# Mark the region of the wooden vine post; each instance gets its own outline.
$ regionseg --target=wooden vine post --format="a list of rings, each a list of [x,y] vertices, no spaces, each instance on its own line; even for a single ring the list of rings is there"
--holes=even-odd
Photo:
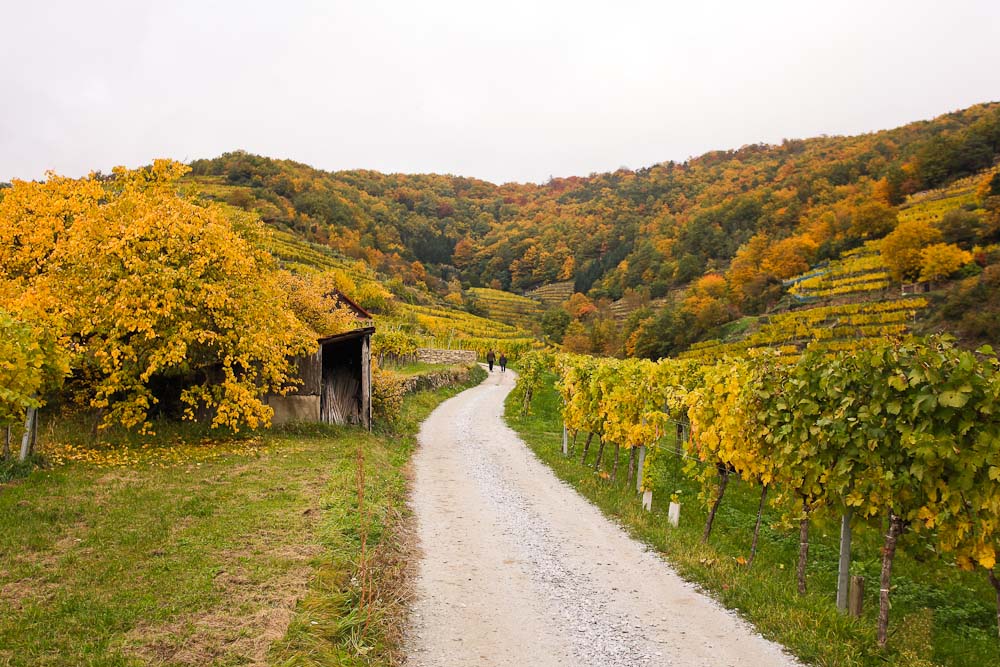
[[[638,447],[638,459],[636,473],[636,492],[644,492],[643,483],[644,469],[646,453],[646,448],[643,444]]]
[[[864,593],[864,587],[865,579],[861,576],[851,576],[847,607],[849,615],[853,617],[860,617],[862,612]]]
[[[848,611],[851,555],[852,529],[851,525],[852,517],[852,512],[848,509],[842,516],[840,539],[840,548],[838,570],[837,597],[837,607],[842,611]]]

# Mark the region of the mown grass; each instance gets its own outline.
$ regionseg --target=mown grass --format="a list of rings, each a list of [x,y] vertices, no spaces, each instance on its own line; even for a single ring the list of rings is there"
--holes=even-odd
[[[406,480],[404,472],[419,423],[433,407],[457,388],[408,396],[402,418],[390,429],[369,434],[353,428],[315,426],[278,431],[247,441],[185,443],[179,431],[143,443],[112,443],[114,451],[134,451],[137,458],[110,458],[38,468],[22,479],[0,486],[0,665],[90,665],[94,666],[286,664],[383,665],[398,659],[399,605],[374,601],[367,633],[357,631],[367,610],[359,608],[358,581],[354,578],[360,541],[355,478],[358,449],[364,452],[370,549],[404,563],[401,546]],[[176,461],[163,450],[186,448],[200,452],[220,448],[222,454]],[[394,574],[373,570],[372,588],[401,585],[400,564]]]
[[[760,490],[738,481],[730,482],[708,546],[700,544],[707,512],[697,500],[697,487],[683,476],[680,458],[663,454],[654,463],[653,513],[643,511],[638,495],[624,483],[626,461],[623,453],[618,484],[609,483],[580,461],[584,437],[579,437],[572,457],[562,457],[559,400],[550,378],[534,400],[530,416],[520,418],[521,398],[513,393],[507,401],[507,419],[545,464],[638,538],[655,548],[687,579],[696,582],[726,606],[735,609],[756,626],[763,635],[781,643],[806,663],[831,667],[948,665],[974,667],[1000,664],[993,592],[982,573],[964,572],[935,556],[928,545],[910,537],[907,551],[897,556],[893,579],[889,646],[878,651],[875,634],[881,538],[879,525],[855,526],[853,573],[866,577],[864,614],[859,620],[842,615],[835,607],[839,522],[831,517],[820,517],[812,524],[807,596],[796,594],[795,572],[798,550],[798,529],[781,527],[781,510],[767,509],[758,555],[750,570],[736,561],[748,555]],[[682,506],[680,527],[668,528],[665,510],[671,493],[679,490]],[[613,452],[606,451],[604,469],[609,469]],[[596,439],[587,460],[592,464],[596,453]]]

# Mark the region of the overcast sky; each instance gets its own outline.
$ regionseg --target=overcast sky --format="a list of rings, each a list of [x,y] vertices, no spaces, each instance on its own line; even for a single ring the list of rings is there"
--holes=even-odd
[[[300,161],[325,169],[369,168],[387,172],[436,172],[475,176],[496,182],[531,181],[684,159],[714,149],[824,134],[852,134],[892,127],[1000,97],[1000,1],[699,1],[471,0],[219,2],[59,1],[32,2],[0,0],[0,180],[40,178],[47,169],[74,176],[120,164],[136,166],[164,156],[187,161],[237,149]]]

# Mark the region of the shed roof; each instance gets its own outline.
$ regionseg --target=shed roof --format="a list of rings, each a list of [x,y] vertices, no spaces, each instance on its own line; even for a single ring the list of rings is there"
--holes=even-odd
[[[373,334],[375,331],[375,326],[368,326],[328,336],[322,337],[318,339],[318,344],[324,344],[333,342],[337,342],[359,338]]]
[[[339,305],[347,307],[358,319],[367,320],[374,320],[373,315],[347,296],[338,290],[333,290],[329,295],[337,301]]]

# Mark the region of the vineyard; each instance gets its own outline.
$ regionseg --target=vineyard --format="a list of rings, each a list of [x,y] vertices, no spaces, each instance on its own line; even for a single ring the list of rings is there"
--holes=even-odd
[[[680,358],[709,362],[723,355],[737,355],[753,350],[772,348],[793,360],[808,345],[832,351],[853,349],[859,342],[883,340],[887,337],[900,337],[908,334],[915,319],[921,311],[927,307],[927,299],[918,297],[877,301],[871,301],[805,308],[756,319],[756,329],[740,340],[728,343],[714,340],[693,344],[689,350],[680,354]]]
[[[864,341],[841,353],[811,348],[791,364],[776,353],[761,352],[704,366],[693,360],[622,361],[564,354],[521,367],[520,390],[528,412],[531,395],[540,392],[546,367],[555,367],[561,418],[582,462],[596,449],[593,468],[608,480],[637,478],[640,489],[663,488],[661,475],[680,470],[699,490],[700,502],[707,512],[701,541],[712,541],[712,524],[727,505],[726,487],[732,480],[756,491],[760,500],[753,533],[737,563],[750,569],[758,552],[772,541],[760,541],[762,514],[777,513],[779,526],[795,527],[798,538],[796,584],[800,594],[806,594],[810,556],[810,528],[840,522],[846,527],[840,570],[829,574],[842,588],[851,569],[851,529],[868,542],[884,527],[878,574],[876,635],[879,646],[887,642],[894,555],[902,552],[939,567],[975,571],[995,589],[1000,614],[1000,584],[995,569],[1000,536],[1000,371],[993,350],[963,351],[941,338],[918,342]],[[619,452],[626,452],[627,470],[619,472]]]
[[[873,296],[888,289],[890,282],[889,273],[874,243],[845,253],[838,260],[830,262],[828,266],[814,270],[803,276],[786,281],[789,293],[803,300],[824,299],[853,295]]]
[[[611,312],[616,320],[620,321],[624,321],[634,312],[644,307],[647,307],[654,311],[664,308],[668,303],[668,299],[664,298],[654,299],[646,302],[636,299],[622,298],[611,303],[610,308]]]
[[[921,221],[929,223],[937,223],[948,211],[959,208],[976,208],[979,202],[976,193],[978,183],[976,177],[967,177],[956,181],[945,188],[914,194],[900,206],[899,215],[900,222],[911,221]]]
[[[573,281],[566,281],[562,282],[545,284],[526,293],[526,296],[541,302],[547,308],[559,307],[571,297],[575,290]]]
[[[542,306],[534,299],[495,289],[472,287],[467,292],[468,296],[480,310],[484,311],[489,319],[501,322],[529,331],[536,327],[543,310]]]
[[[427,304],[393,300],[378,316],[378,330],[374,340],[376,355],[402,358],[410,356],[419,347],[474,350],[482,356],[489,350],[502,351],[512,356],[520,355],[538,343],[529,331],[534,319],[541,312],[536,301],[497,290],[473,288],[477,303],[489,312],[489,319],[437,303],[430,294],[417,294]],[[286,232],[274,231],[269,240],[268,249],[285,267],[295,272],[309,273],[333,271],[341,272],[364,293],[384,290],[381,286],[385,281],[365,263],[340,256],[328,247],[306,242]]]
[[[392,316],[380,319],[380,327],[387,332],[396,331],[408,337],[414,346],[472,350],[483,356],[488,350],[502,351],[512,356],[517,356],[531,349],[539,343],[530,333],[513,326],[460,311],[438,306],[402,303]]]

